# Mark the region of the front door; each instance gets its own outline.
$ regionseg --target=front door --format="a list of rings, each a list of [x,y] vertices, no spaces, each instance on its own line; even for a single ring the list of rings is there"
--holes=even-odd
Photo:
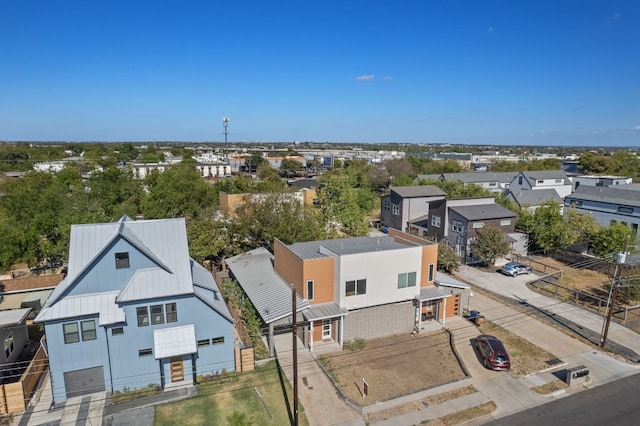
[[[329,319],[325,319],[322,323],[322,339],[330,339],[331,337],[331,320]]]
[[[171,382],[176,382],[184,380],[184,370],[183,361],[181,357],[177,358],[170,358],[171,374]]]

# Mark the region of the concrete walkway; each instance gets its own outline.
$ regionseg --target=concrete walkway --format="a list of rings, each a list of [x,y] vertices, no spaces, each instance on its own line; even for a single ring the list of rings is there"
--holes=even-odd
[[[347,426],[364,426],[365,424],[358,414],[351,410],[337,392],[332,383],[327,377],[309,351],[298,339],[297,353],[298,367],[298,379],[299,401],[303,406],[310,425],[315,426],[332,426],[336,425]],[[290,382],[293,382],[293,343],[291,334],[275,335],[275,347],[279,362]]]
[[[549,318],[561,324],[565,321],[569,327],[574,327],[575,331],[598,342],[601,334],[604,322],[604,317],[570,303],[563,302],[557,299],[539,294],[529,289],[525,283],[534,279],[533,275],[523,275],[515,277],[508,277],[496,272],[485,272],[476,268],[462,265],[455,274],[456,277],[473,285],[502,297],[510,299],[516,302],[531,306],[545,313]],[[640,360],[640,336],[633,331],[615,322],[611,322],[608,338],[609,341],[635,352],[636,358]],[[481,308],[474,304],[476,297],[470,299],[472,305],[471,310]],[[628,358],[633,358],[635,354],[629,353]]]

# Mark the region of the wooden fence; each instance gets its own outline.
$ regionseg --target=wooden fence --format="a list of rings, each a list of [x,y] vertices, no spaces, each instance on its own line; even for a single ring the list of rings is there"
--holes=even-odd
[[[48,365],[48,359],[43,347],[40,346],[31,362],[20,378],[18,382],[0,385],[0,414],[7,414],[19,412],[26,410],[27,405],[32,396],[39,381],[43,373],[45,372]]]

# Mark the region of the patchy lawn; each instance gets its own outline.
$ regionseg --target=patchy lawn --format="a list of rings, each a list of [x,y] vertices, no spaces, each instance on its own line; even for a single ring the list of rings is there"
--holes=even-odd
[[[450,346],[448,333],[444,331],[414,335],[405,334],[376,339],[368,340],[364,349],[351,351],[347,350],[323,355],[319,358],[344,394],[353,401],[362,405],[369,405],[379,401],[383,401],[464,378],[465,376]],[[362,396],[362,381],[364,377],[368,384],[368,395],[365,400]]]
[[[287,399],[291,405],[293,398],[293,392],[284,374],[282,376],[286,389],[286,395],[282,390],[280,378],[276,363],[272,361],[265,365],[257,368],[253,371],[239,374],[231,374],[220,380],[202,383],[197,386],[197,396],[187,399],[171,403],[155,406],[154,425],[158,426],[169,425],[196,425],[209,424],[213,425],[242,424],[265,425],[280,425],[291,424],[287,407]],[[309,425],[301,404],[299,410],[299,424],[304,425]],[[259,397],[258,392],[262,395],[263,399]]]
[[[518,378],[530,374],[535,373],[550,367],[549,360],[556,359],[554,355],[550,353],[509,331],[489,321],[485,320],[479,327],[480,334],[485,334],[494,335],[502,341],[510,356],[511,360],[511,368],[508,373],[513,377]]]
[[[586,290],[594,288],[601,288],[603,284],[608,282],[611,280],[611,276],[595,271],[587,269],[581,269],[573,268],[563,263],[551,258],[545,257],[547,258],[538,259],[537,261],[546,265],[562,270],[562,278],[558,281],[561,285],[579,290]]]

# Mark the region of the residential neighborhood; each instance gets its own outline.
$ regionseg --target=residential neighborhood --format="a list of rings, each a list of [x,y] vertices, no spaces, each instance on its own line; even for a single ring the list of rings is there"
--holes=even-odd
[[[271,416],[287,415],[295,394],[305,424],[414,424],[461,412],[465,421],[485,422],[635,374],[640,357],[638,305],[640,296],[632,290],[639,263],[631,252],[637,243],[638,190],[632,177],[567,173],[563,170],[525,170],[518,172],[403,173],[392,167],[412,164],[399,152],[367,156],[362,150],[324,162],[318,153],[288,156],[208,150],[200,146],[197,166],[174,159],[143,173],[138,161],[122,162],[107,170],[95,169],[84,175],[75,166],[37,167],[20,175],[5,174],[0,205],[9,223],[42,226],[44,216],[60,223],[55,229],[42,227],[32,237],[24,227],[25,244],[3,237],[16,247],[33,245],[35,267],[9,261],[1,282],[0,319],[5,351],[1,410],[17,425],[88,421],[96,417],[117,425],[134,415],[169,423],[177,411],[169,408],[205,394],[215,405],[221,392],[234,392],[232,383],[254,383],[258,374],[274,367],[286,381],[281,388],[288,405],[262,400]],[[510,355],[508,371],[494,372],[494,357],[478,342],[492,332]],[[44,202],[47,192],[68,195],[69,205],[52,204],[48,211],[28,211],[16,201]],[[416,161],[418,166],[440,167],[432,162],[461,162],[457,167],[471,167],[473,156],[434,155]],[[444,412],[430,398],[457,392]],[[502,386],[512,386],[519,403],[499,400]],[[571,383],[572,369],[585,369],[589,379]],[[37,179],[42,191],[30,193],[21,188]],[[208,174],[205,160],[224,165]],[[389,172],[389,179],[373,182],[372,175]],[[504,273],[510,265],[520,265],[523,273]],[[218,411],[235,415],[233,403]],[[293,175],[285,160],[299,162]],[[330,414],[322,412],[327,403],[337,408]],[[360,374],[356,387],[344,386]],[[71,182],[59,187],[60,176]],[[369,360],[358,364],[351,356]],[[616,287],[616,279],[630,284]],[[420,409],[406,405],[422,402]]]

